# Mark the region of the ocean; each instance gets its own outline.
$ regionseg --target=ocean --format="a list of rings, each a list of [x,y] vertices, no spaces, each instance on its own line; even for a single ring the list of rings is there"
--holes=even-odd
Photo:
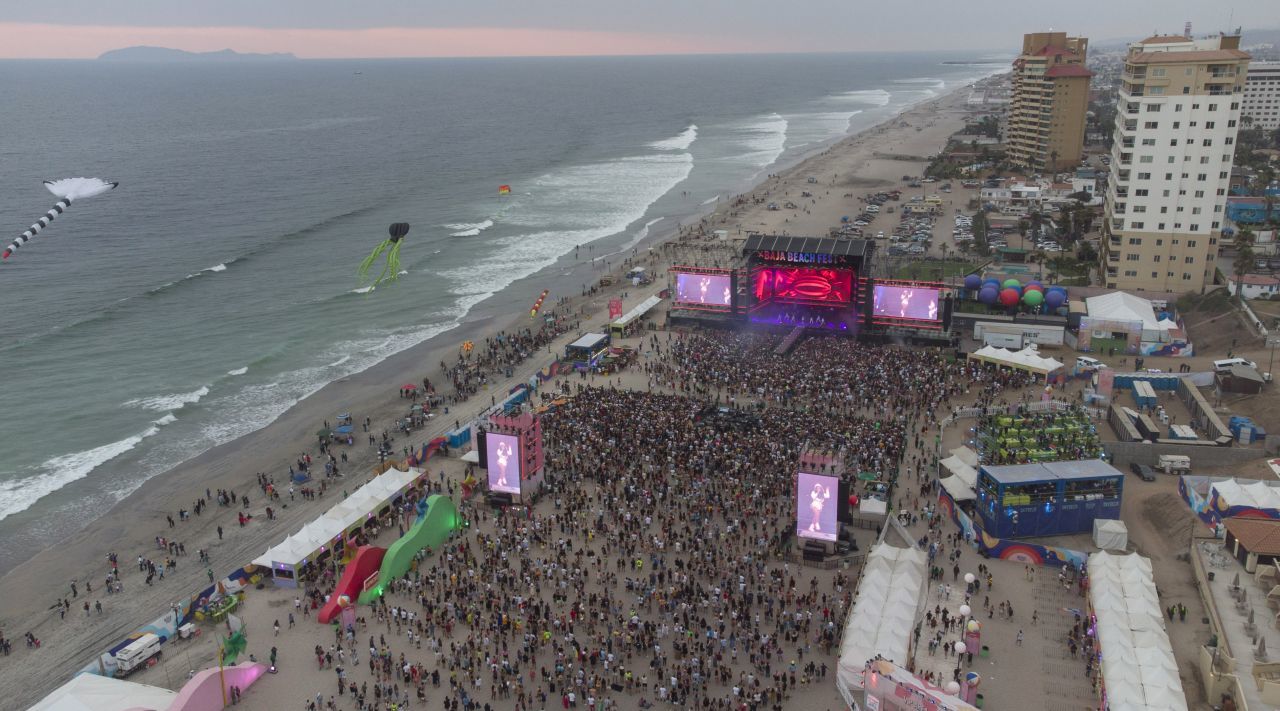
[[[14,237],[55,203],[40,181],[82,175],[121,182],[112,193],[78,202],[0,268],[0,361],[6,363],[0,400],[0,573],[89,522],[153,477],[210,448],[263,427],[308,394],[473,318],[525,310],[538,290],[551,288],[550,300],[581,291],[561,278],[577,245],[593,257],[623,253],[822,146],[959,85],[1004,70],[1008,58],[980,53],[877,54],[136,64],[93,61],[5,61],[1,72],[0,221]],[[394,222],[409,222],[400,281],[361,292],[354,270]]]

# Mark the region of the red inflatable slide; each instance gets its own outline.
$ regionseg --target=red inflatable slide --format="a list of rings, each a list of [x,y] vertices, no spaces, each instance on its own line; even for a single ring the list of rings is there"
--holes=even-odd
[[[342,608],[339,604],[339,599],[345,595],[351,604],[355,604],[362,590],[364,581],[370,576],[378,573],[386,550],[380,547],[370,546],[360,546],[351,562],[347,564],[329,601],[321,607],[318,617],[319,623],[328,624],[338,617]]]

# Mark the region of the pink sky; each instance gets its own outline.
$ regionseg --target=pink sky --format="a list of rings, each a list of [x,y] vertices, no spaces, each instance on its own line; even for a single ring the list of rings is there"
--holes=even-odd
[[[61,25],[25,23],[0,23],[0,58],[93,58],[108,50],[139,45],[161,46],[192,51],[211,51],[229,48],[241,52],[290,52],[302,58],[374,58],[460,56],[550,56],[577,55],[677,54],[760,50],[758,46],[737,45],[718,39],[696,38],[688,35],[502,28],[377,28],[350,30],[328,29],[269,29],[249,27],[168,27]]]

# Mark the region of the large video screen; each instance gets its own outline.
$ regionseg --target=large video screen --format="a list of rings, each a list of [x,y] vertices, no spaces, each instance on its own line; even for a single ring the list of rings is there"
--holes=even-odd
[[[847,269],[821,269],[797,267],[766,267],[756,271],[754,288],[757,301],[762,303],[772,301],[810,303],[848,304],[852,301],[853,283],[853,272]]]
[[[732,306],[732,288],[730,276],[726,275],[694,274],[677,272],[676,277],[676,303],[701,306],[708,308],[729,310]]]
[[[489,490],[494,491],[520,495],[520,467],[518,438],[512,435],[489,432],[486,437],[486,443]]]
[[[939,321],[942,317],[940,306],[940,290],[907,286],[890,286],[876,285],[873,290],[873,300],[872,311],[873,317],[925,321]]]
[[[796,531],[798,537],[834,541],[838,538],[838,477],[800,472],[797,475]]]

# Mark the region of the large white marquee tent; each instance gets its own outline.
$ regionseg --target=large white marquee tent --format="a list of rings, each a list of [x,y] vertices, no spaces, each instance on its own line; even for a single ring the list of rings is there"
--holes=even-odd
[[[871,550],[862,573],[854,605],[846,622],[837,672],[837,681],[847,693],[862,689],[866,662],[878,655],[900,665],[907,665],[911,634],[923,604],[927,573],[927,556],[921,549],[894,546],[882,541]]]

